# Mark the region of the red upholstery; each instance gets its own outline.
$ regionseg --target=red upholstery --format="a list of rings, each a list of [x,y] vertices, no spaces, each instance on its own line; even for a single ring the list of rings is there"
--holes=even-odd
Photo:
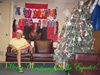
[[[53,56],[52,58],[32,58],[32,62],[55,62],[53,60]]]
[[[85,53],[76,53],[74,59],[75,57],[75,61],[97,61],[98,55],[99,54],[95,54],[91,53],[93,54]]]
[[[73,68],[69,71],[70,75],[100,75],[100,64],[97,68],[93,69],[89,69],[83,70],[80,74],[80,69],[78,72],[75,68],[75,66],[78,66],[78,63],[81,63],[78,68],[79,69],[84,66],[84,67],[87,66],[85,67],[92,65],[90,66],[95,66],[100,62],[97,61],[98,59],[99,54],[93,53],[92,54],[88,53],[87,54],[85,53],[76,53],[74,56],[74,60],[70,59],[68,60],[68,64],[71,65],[69,66]],[[76,65],[76,63],[77,63],[77,64]]]
[[[33,57],[40,58],[40,57],[43,58],[41,57],[48,58],[49,57],[50,58],[55,54],[51,53],[47,53],[49,54],[45,53],[41,53],[41,54],[36,53],[32,55]]]
[[[34,47],[32,55],[32,62],[55,62],[53,61],[54,49],[56,48],[53,48],[53,41],[51,40],[35,40],[34,43]]]
[[[32,52],[32,54],[30,50],[28,50],[28,53],[22,53],[21,56],[21,61],[24,62],[55,62],[53,61],[54,49],[55,49],[57,48],[53,48],[53,41],[51,40],[35,40],[34,43],[34,47]],[[11,47],[7,47],[6,58],[6,62],[13,62],[17,61],[17,55],[12,53],[11,52]]]
[[[17,62],[17,58],[15,58],[7,57],[6,60],[6,62]],[[31,62],[31,58],[29,57],[24,57],[26,58],[21,58],[21,62]]]
[[[11,47],[7,47],[6,58],[6,62],[16,62],[17,60],[17,55],[13,53],[11,53]],[[28,50],[28,53],[22,53],[21,56],[21,61],[24,62],[31,62],[31,52],[32,51]]]
[[[34,41],[35,53],[53,53],[53,41],[51,40],[36,40]]]
[[[23,53],[22,52],[21,57],[31,57],[31,53]],[[17,55],[15,54],[10,53],[6,53],[6,56],[11,57],[17,57]]]
[[[100,54],[97,59],[97,63],[98,61],[100,64]]]

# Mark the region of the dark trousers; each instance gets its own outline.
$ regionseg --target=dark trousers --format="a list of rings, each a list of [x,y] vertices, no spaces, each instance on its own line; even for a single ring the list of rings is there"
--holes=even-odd
[[[42,28],[41,39],[47,39],[47,27],[45,27],[43,29]]]
[[[29,34],[31,31],[33,27],[31,26],[24,26],[24,31],[25,39],[29,39]]]

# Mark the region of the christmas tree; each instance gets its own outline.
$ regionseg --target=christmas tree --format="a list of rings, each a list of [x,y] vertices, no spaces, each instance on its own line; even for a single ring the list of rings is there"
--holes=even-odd
[[[94,40],[92,32],[93,30],[92,23],[90,19],[89,18],[89,9],[87,5],[84,5],[84,1],[82,0],[80,1],[79,1],[76,7],[73,7],[73,11],[72,12],[66,19],[65,24],[62,28],[62,29],[59,33],[58,37],[58,41],[56,49],[54,52],[54,55],[55,65],[61,65],[62,63],[63,68],[68,65],[67,62],[69,58],[73,57],[75,53],[92,53],[92,50],[91,49],[93,48]]]

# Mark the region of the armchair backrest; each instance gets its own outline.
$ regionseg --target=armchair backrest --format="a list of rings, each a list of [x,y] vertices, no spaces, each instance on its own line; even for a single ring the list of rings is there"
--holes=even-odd
[[[97,61],[97,59],[99,55],[100,54],[94,53],[75,53],[74,57],[75,61]]]
[[[53,47],[53,40],[49,40],[41,39],[43,40],[39,39],[41,40],[35,40],[34,43],[35,53],[53,53],[54,52]]]

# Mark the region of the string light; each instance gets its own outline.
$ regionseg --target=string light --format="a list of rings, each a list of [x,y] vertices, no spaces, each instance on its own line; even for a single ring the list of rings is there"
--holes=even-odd
[[[63,55],[62,59],[65,60],[66,58],[66,62],[67,62],[69,58],[77,52],[78,53],[82,52],[83,53],[88,53],[86,52],[90,51],[91,48],[93,48],[94,42],[94,40],[92,32],[93,26],[92,28],[90,23],[92,22],[88,21],[87,15],[88,16],[86,12],[87,7],[86,7],[82,4],[84,4],[83,0],[82,3],[76,8],[74,8],[72,14],[70,16],[69,15],[65,24],[65,28],[63,31],[62,29],[60,34],[64,36],[62,38],[58,38],[59,42],[60,42],[62,43],[58,43],[61,48],[58,49],[62,52],[61,53],[59,53]]]

